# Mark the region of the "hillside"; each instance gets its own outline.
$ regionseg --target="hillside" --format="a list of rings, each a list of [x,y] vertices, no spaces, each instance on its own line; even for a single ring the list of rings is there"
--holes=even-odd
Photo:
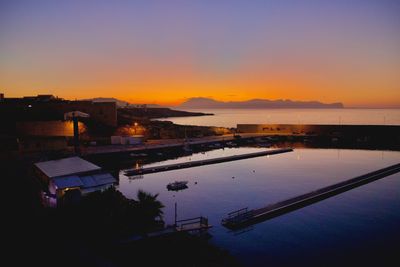
[[[246,101],[231,101],[227,102],[219,101],[209,98],[195,97],[197,98],[191,98],[186,101],[177,107],[182,108],[208,109],[219,108],[240,108],[247,109],[270,108],[342,108],[344,107],[342,103],[332,103],[328,104],[317,101],[303,101],[281,100],[255,99],[250,100]]]

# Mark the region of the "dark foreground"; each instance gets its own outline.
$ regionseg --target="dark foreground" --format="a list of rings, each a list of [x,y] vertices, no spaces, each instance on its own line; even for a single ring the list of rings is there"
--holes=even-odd
[[[18,255],[12,259],[15,266],[23,266],[27,258],[32,266],[47,266],[163,266],[235,266],[235,260],[230,257],[228,253],[209,245],[205,239],[183,235],[169,236],[161,238],[144,240],[128,244],[123,244],[112,242],[107,243],[86,239],[89,229],[84,218],[78,216],[72,217],[67,221],[61,220],[44,211],[39,204],[37,190],[40,186],[35,179],[31,179],[29,168],[30,161],[13,161],[3,161],[3,177],[5,181],[11,181],[13,196],[8,198],[13,206],[13,211],[10,217],[12,221],[12,228],[7,228],[7,232],[12,235],[11,241],[5,243]],[[310,250],[301,262],[311,266],[361,266],[397,266],[400,260],[397,254],[399,246],[397,242],[398,238],[394,235],[392,240],[381,242],[371,238],[370,243],[361,243],[359,249],[347,249],[344,241],[340,246],[328,243],[317,254]],[[102,237],[108,228],[98,226],[104,225],[104,221],[99,219],[92,223],[92,228],[96,228],[96,236]],[[284,266],[276,261],[271,261],[265,264],[271,266]]]
[[[235,266],[240,266],[229,253],[210,244],[204,236],[192,236],[186,233],[177,233],[154,238],[143,239],[126,243],[119,242],[128,234],[140,235],[158,226],[154,220],[149,221],[140,215],[143,210],[135,209],[134,200],[128,200],[115,190],[106,198],[100,198],[96,196],[82,205],[59,209],[50,209],[41,207],[39,193],[41,185],[33,176],[29,160],[20,161],[12,160],[6,162],[3,169],[3,178],[10,182],[10,188],[18,189],[18,195],[10,196],[11,212],[7,217],[11,219],[7,229],[10,239],[3,240],[7,245],[12,266],[86,266]]]

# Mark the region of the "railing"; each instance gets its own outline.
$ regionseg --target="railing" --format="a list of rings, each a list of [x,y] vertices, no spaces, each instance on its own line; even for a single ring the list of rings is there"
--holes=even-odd
[[[224,224],[235,223],[245,220],[253,216],[253,210],[248,210],[248,207],[247,207],[228,213],[228,215],[226,218],[222,219],[222,223]]]
[[[227,217],[223,219],[222,220],[222,224],[231,224],[240,223],[238,222],[244,221],[254,216],[253,210],[249,210],[246,206],[246,208],[241,209],[230,212],[229,212]]]
[[[237,216],[238,215],[242,213],[244,213],[248,212],[248,207],[244,208],[228,213],[228,218]]]
[[[182,230],[188,225],[198,225],[197,229],[206,228],[208,227],[208,218],[206,218],[201,216],[199,217],[193,218],[181,220],[176,221],[176,228]]]

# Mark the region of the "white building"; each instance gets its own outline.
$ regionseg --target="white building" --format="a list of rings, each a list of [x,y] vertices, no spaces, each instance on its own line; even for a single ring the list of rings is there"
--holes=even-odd
[[[37,172],[42,181],[46,184],[47,190],[43,194],[44,203],[48,206],[53,207],[67,203],[72,203],[79,202],[81,197],[91,192],[104,190],[112,186],[117,181],[111,174],[103,172],[100,167],[85,160],[79,157],[70,157],[63,159],[41,162],[35,164]]]

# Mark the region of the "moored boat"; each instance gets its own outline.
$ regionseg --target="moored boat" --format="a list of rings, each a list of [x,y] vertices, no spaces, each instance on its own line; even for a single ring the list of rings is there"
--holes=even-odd
[[[169,190],[173,190],[175,191],[184,189],[188,188],[187,183],[188,185],[188,181],[176,181],[172,183],[169,183],[167,186],[168,191]]]

